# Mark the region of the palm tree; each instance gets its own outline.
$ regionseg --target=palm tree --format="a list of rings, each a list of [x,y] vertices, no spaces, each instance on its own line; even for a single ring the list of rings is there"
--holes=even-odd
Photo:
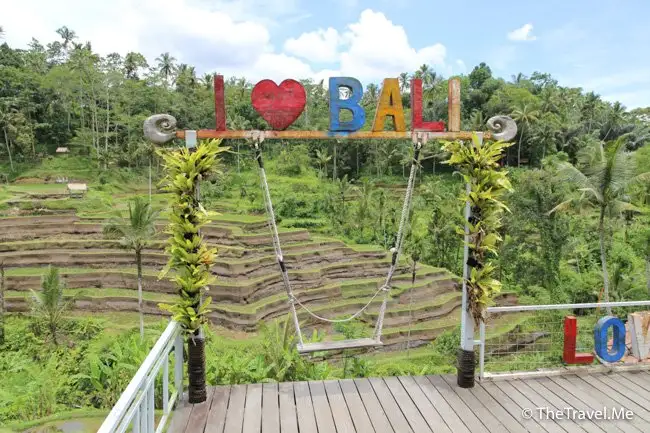
[[[367,86],[366,93],[369,102],[373,104],[375,104],[377,101],[378,96],[379,92],[379,88],[375,83],[371,83]]]
[[[400,89],[401,93],[404,93],[409,87],[409,80],[410,76],[408,72],[401,72],[399,76]]]
[[[513,111],[511,114],[514,120],[518,121],[521,125],[521,132],[519,141],[518,145],[517,156],[517,166],[520,167],[521,151],[521,147],[524,137],[525,127],[530,125],[531,122],[537,121],[540,114],[539,110],[535,109],[532,105],[526,103],[522,103],[521,105],[513,107]]]
[[[119,238],[120,244],[124,247],[135,251],[135,256],[137,269],[138,291],[138,308],[140,319],[140,332],[141,338],[144,338],[144,327],[142,291],[142,251],[152,239],[156,233],[155,221],[159,213],[152,208],[150,203],[146,201],[141,197],[136,197],[128,206],[128,217],[124,218],[120,215],[113,218],[105,225],[103,231],[105,236],[109,238]]]
[[[164,78],[167,85],[169,85],[169,78],[173,75],[176,70],[175,62],[176,60],[169,52],[165,52],[155,59],[156,60],[158,69],[160,73]]]
[[[74,41],[77,37],[75,32],[71,30],[66,26],[64,26],[56,30],[56,32],[63,40],[62,46],[67,52],[68,46],[69,44]]]
[[[575,184],[580,195],[576,197],[572,197],[554,207],[549,213],[565,210],[574,204],[586,204],[596,207],[599,211],[598,230],[599,234],[601,266],[602,266],[605,302],[609,302],[609,279],[605,246],[606,242],[605,217],[619,216],[622,211],[637,209],[628,202],[627,190],[633,183],[650,181],[650,172],[635,175],[635,162],[630,153],[625,150],[627,137],[620,137],[619,139],[605,143],[600,141],[589,147],[584,149],[579,153],[577,167],[567,162],[560,162],[557,166],[560,175]],[[611,314],[611,307],[606,310]]]
[[[40,293],[31,289],[32,299],[32,310],[34,315],[44,320],[55,345],[58,345],[57,336],[57,332],[63,320],[64,313],[72,306],[75,300],[65,300],[64,295],[65,283],[60,279],[59,270],[55,267],[49,266],[46,272],[42,277]]]
[[[2,38],[4,38],[4,34],[5,34],[4,30],[2,26],[0,26],[0,38],[4,39]]]
[[[210,73],[205,73],[202,78],[201,80],[206,90],[211,90],[213,89],[214,75]]]
[[[129,52],[125,57],[123,67],[126,78],[131,79],[138,79],[138,75],[137,73],[139,68],[144,68],[149,67],[145,57],[141,53],[135,52]]]
[[[328,173],[327,166],[328,162],[333,158],[331,157],[326,150],[324,152],[317,148],[316,153],[316,157],[319,167],[319,178],[327,177],[327,171]]]

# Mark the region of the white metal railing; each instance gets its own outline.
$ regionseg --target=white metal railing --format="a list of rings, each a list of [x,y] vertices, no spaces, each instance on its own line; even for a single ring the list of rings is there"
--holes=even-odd
[[[183,367],[183,343],[180,326],[177,322],[171,321],[165,330],[143,362],[140,367],[99,429],[97,433],[124,433],[132,423],[132,433],[162,433],[174,404],[182,393]],[[156,380],[162,368],[162,404],[163,414],[156,427],[155,422],[154,392]],[[174,380],[175,390],[170,397],[169,390],[169,355],[174,349]]]
[[[632,307],[645,307],[646,309],[650,307],[650,300],[647,301],[632,301],[589,303],[563,304],[498,306],[487,308],[488,325],[490,325],[496,315],[510,315],[514,313],[523,313],[539,311],[550,311],[573,310],[579,309],[586,310],[590,309],[594,310],[601,309],[600,315],[606,315],[607,308]],[[493,335],[486,331],[486,322],[481,322],[479,333],[479,340],[475,340],[474,343],[479,346],[479,378],[483,379],[486,375],[485,369],[486,357],[486,346],[490,346]],[[540,335],[545,334],[548,339],[559,339],[563,338],[563,323],[554,323],[549,328],[539,327]],[[546,355],[550,354],[552,342],[541,344],[543,346],[542,350],[535,350],[527,353]],[[593,328],[582,330],[584,337],[593,339]],[[512,325],[512,320],[503,320],[500,325]],[[514,343],[515,348],[511,354],[517,353],[520,348],[518,343]],[[557,347],[554,346],[553,353],[557,352]],[[493,346],[497,346],[501,343],[492,343]],[[526,345],[534,345],[534,342]],[[486,345],[486,337],[488,342]],[[558,342],[555,341],[556,346]]]

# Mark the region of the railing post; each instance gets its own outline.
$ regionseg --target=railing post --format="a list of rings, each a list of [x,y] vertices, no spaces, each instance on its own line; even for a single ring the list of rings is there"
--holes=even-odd
[[[461,311],[461,336],[460,347],[458,351],[457,368],[457,385],[463,388],[470,388],[474,386],[474,321],[472,316],[468,310],[469,305],[467,281],[469,277],[469,269],[468,265],[469,255],[469,229],[468,224],[471,214],[470,203],[468,199],[465,204],[465,214],[463,266],[462,294]],[[466,182],[466,192],[468,196],[472,188],[470,184]]]
[[[140,406],[136,409],[135,414],[132,423],[132,432],[135,433],[140,433],[141,419],[141,406]]]
[[[169,414],[169,356],[166,354],[166,358],[163,364],[163,375],[162,379],[163,383],[162,398],[163,411],[164,415]]]
[[[154,396],[155,392],[155,379],[151,384],[150,388],[148,391],[147,399],[144,403],[148,405],[148,416],[147,433],[155,433],[155,400]]]
[[[184,365],[183,356],[183,338],[180,332],[176,337],[174,345],[175,358],[174,375],[175,385],[177,392],[177,398],[180,402],[183,397],[183,363]]]

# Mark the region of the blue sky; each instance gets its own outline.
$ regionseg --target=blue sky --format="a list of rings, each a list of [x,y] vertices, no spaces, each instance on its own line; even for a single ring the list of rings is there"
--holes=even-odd
[[[274,79],[311,77],[318,79],[340,74],[354,76],[367,83],[414,69],[424,61],[444,75],[467,73],[481,61],[488,62],[496,75],[508,78],[519,71],[528,74],[534,71],[550,72],[562,85],[579,86],[596,92],[609,100],[620,100],[629,108],[650,105],[650,31],[646,23],[650,13],[650,2],[641,0],[599,1],[571,0],[487,2],[478,0],[450,2],[411,0],[116,0],[109,2],[90,2],[86,0],[9,0],[0,18],[8,42],[14,46],[24,46],[33,35],[45,43],[55,38],[54,29],[66,25],[76,31],[81,41],[90,40],[100,53],[140,51],[153,63],[159,53],[169,51],[180,61],[197,65],[199,72],[217,71],[229,75],[244,75],[252,81],[267,77]]]

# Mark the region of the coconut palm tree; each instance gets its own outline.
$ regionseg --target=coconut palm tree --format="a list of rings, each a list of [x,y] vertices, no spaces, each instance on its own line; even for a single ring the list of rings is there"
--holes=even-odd
[[[521,130],[520,137],[518,145],[517,154],[517,166],[520,167],[521,153],[521,147],[524,137],[525,127],[530,125],[530,123],[537,121],[540,115],[539,110],[535,109],[531,104],[523,103],[522,104],[514,107],[511,114],[514,120],[516,120],[521,126]]]
[[[137,271],[138,297],[138,308],[140,319],[140,332],[141,338],[144,338],[144,327],[142,289],[142,251],[154,237],[156,233],[155,221],[159,213],[153,209],[150,203],[146,201],[141,197],[137,197],[128,204],[128,217],[125,218],[121,215],[114,217],[105,225],[103,230],[104,234],[107,238],[117,238],[122,246],[135,252]]]
[[[169,78],[172,77],[176,70],[175,62],[176,60],[169,52],[165,52],[155,59],[156,60],[158,69],[161,75],[164,77],[166,85],[169,85]]]
[[[642,182],[650,182],[650,172],[635,175],[635,162],[630,153],[625,150],[627,137],[623,136],[618,139],[607,143],[600,141],[589,147],[582,150],[578,155],[578,162],[575,166],[568,162],[560,162],[557,166],[558,172],[565,179],[572,182],[577,188],[578,195],[571,197],[553,208],[549,213],[566,210],[573,204],[590,205],[599,209],[598,229],[600,245],[600,254],[603,277],[605,303],[609,301],[609,277],[607,268],[605,219],[618,216],[621,212],[626,210],[635,211],[635,207],[628,202],[627,190],[633,183]],[[611,308],[607,308],[608,314],[611,314]]]
[[[369,83],[366,89],[366,94],[369,103],[374,104],[378,101],[377,100],[379,93],[379,87],[374,83]]]
[[[327,166],[328,162],[333,158],[328,154],[327,150],[323,151],[317,148],[316,153],[316,157],[319,167],[319,178],[327,177],[327,171],[328,173]]]
[[[64,26],[56,30],[56,32],[63,40],[62,46],[67,52],[68,46],[68,45],[76,39],[77,39],[76,33],[72,30],[71,30],[66,26]]]
[[[0,26],[0,38],[3,39],[4,39],[4,34],[5,34],[4,30],[2,26]]]
[[[37,292],[31,289],[32,299],[32,310],[34,315],[42,319],[45,323],[55,345],[58,345],[57,337],[57,333],[64,318],[64,314],[72,305],[75,300],[65,300],[64,295],[65,283],[61,280],[58,268],[49,266],[41,281],[41,291]]]
[[[206,90],[211,90],[213,89],[214,75],[210,73],[204,73],[204,74],[201,80]]]
[[[138,79],[138,69],[149,67],[146,59],[141,53],[135,52],[128,52],[125,57],[123,67],[126,78],[131,79]]]
[[[404,93],[409,87],[409,82],[410,76],[408,72],[401,72],[399,76],[400,89],[401,93]]]

